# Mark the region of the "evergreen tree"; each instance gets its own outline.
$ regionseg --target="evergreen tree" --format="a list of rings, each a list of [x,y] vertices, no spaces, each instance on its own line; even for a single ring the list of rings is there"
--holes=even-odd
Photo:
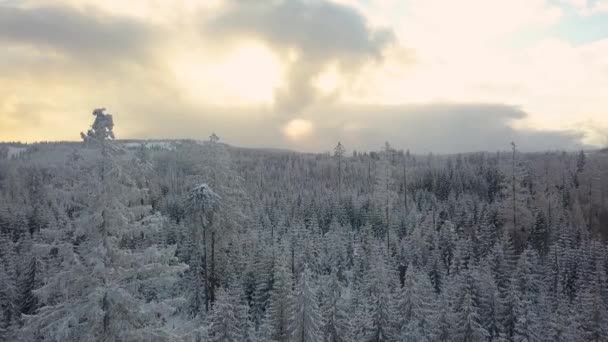
[[[291,277],[287,268],[284,264],[280,263],[279,264],[276,271],[274,286],[270,295],[270,301],[267,313],[267,321],[271,328],[273,341],[284,342],[288,341],[290,336],[289,334],[290,310],[292,303],[292,282]]]
[[[381,252],[380,246],[376,246],[374,253],[372,255],[372,266],[365,285],[366,289],[364,295],[366,299],[365,308],[368,321],[365,325],[365,340],[371,342],[376,342],[391,341],[394,337],[394,325],[393,320],[395,317],[391,292],[388,283],[390,279],[384,257]]]
[[[36,288],[37,260],[35,256],[30,256],[25,268],[20,278],[19,287],[20,292],[19,295],[19,310],[22,314],[26,315],[30,315],[34,314],[37,307],[37,300],[34,291]]]
[[[241,341],[239,327],[240,323],[237,318],[237,312],[238,308],[234,305],[239,302],[234,292],[227,291],[224,289],[219,289],[217,300],[214,306],[209,319],[209,329],[208,336],[210,342],[234,342]]]
[[[457,340],[471,342],[485,340],[489,334],[484,328],[482,324],[482,319],[480,315],[480,296],[479,291],[476,287],[477,285],[472,271],[468,270],[459,277],[458,286],[458,297],[454,304],[455,316],[454,327],[455,325]]]
[[[598,281],[592,283],[589,288],[579,293],[578,300],[577,320],[581,334],[583,341],[608,341],[608,309],[602,292],[606,290],[601,287],[606,287]]]
[[[326,289],[328,297],[321,309],[324,323],[323,326],[324,342],[344,342],[349,340],[350,329],[351,329],[346,307],[342,295],[343,289],[337,276],[337,272],[333,270],[330,276]]]
[[[290,312],[289,333],[290,331],[290,341],[297,342],[314,342],[323,340],[321,330],[322,320],[314,291],[312,289],[310,270],[305,266],[298,285]]]
[[[546,219],[543,211],[538,211],[536,215],[536,219],[535,223],[532,228],[532,231],[529,237],[529,242],[532,248],[534,248],[542,257],[548,253],[549,239],[549,229],[547,225]]]
[[[71,232],[72,238],[68,241],[51,238],[50,243],[40,243],[38,248],[62,255],[63,261],[61,269],[49,276],[42,287],[34,291],[42,307],[33,315],[28,317],[23,333],[25,338],[49,340],[91,340],[102,341],[155,339],[160,341],[173,339],[173,335],[165,324],[167,316],[175,310],[168,289],[184,268],[174,257],[175,249],[168,246],[158,245],[155,240],[145,242],[146,236],[157,237],[163,229],[166,220],[160,215],[151,213],[151,209],[143,200],[146,191],[135,183],[116,156],[120,149],[109,140],[114,139],[112,117],[95,110],[96,119],[91,133],[85,139],[98,154],[99,166],[99,178],[82,179],[83,184],[73,184],[73,195],[86,194],[85,201],[74,220],[75,230]]]
[[[406,273],[404,284],[397,297],[397,306],[395,312],[397,319],[396,331],[399,332],[401,341],[432,341],[432,322],[437,314],[435,304],[434,294],[431,283],[426,274],[422,274],[414,270],[414,268],[410,263]]]
[[[432,341],[445,342],[451,341],[455,334],[454,327],[454,322],[455,318],[450,307],[450,303],[445,292],[440,295],[436,317],[433,317],[432,334]]]

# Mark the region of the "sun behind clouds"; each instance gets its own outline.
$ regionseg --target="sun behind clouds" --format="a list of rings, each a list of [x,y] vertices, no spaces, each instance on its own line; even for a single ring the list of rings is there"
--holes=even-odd
[[[276,54],[259,42],[250,40],[242,42],[217,58],[210,58],[200,51],[183,53],[171,65],[175,76],[178,83],[191,98],[207,103],[222,104],[230,103],[234,105],[273,104],[275,90],[282,82],[284,71],[283,63]]]
[[[283,131],[284,135],[291,140],[296,141],[304,139],[310,136],[313,132],[314,127],[311,121],[303,119],[293,119],[284,126]]]

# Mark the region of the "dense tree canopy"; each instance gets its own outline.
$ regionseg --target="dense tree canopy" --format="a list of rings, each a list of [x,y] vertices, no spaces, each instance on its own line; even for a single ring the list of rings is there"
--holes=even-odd
[[[507,153],[476,153],[444,156],[407,154],[386,144],[380,152],[347,154],[339,143],[332,154],[312,154],[236,148],[223,144],[215,133],[208,141],[121,141],[113,139],[112,118],[101,109],[83,143],[33,144],[15,158],[0,158],[0,340],[13,341],[406,341],[608,341],[608,253],[606,243],[608,235],[608,155],[596,152],[522,154],[515,149]]]

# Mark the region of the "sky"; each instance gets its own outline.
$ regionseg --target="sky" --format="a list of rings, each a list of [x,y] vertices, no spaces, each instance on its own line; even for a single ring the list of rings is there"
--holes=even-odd
[[[104,106],[114,117],[117,138],[130,139],[190,138],[205,139],[214,131],[226,142],[238,146],[283,148],[315,152],[331,150],[339,140],[350,150],[377,150],[388,140],[395,148],[441,153],[506,150],[512,140],[523,150],[536,151],[602,146],[608,143],[608,0],[207,0],[203,1],[185,0],[0,0],[0,141],[37,141],[74,140],[93,123],[92,109]]]

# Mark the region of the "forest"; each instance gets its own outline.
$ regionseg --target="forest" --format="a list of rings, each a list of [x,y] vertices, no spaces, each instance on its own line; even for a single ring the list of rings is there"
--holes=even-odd
[[[326,153],[301,153],[284,150],[241,148],[224,143],[214,132],[207,140],[115,140],[112,116],[96,109],[94,123],[79,142],[38,143],[25,145],[0,144],[0,341],[176,341],[311,342],[370,341],[608,341],[608,151],[597,150],[520,153],[515,142],[502,151],[421,155],[386,144],[377,151],[350,151],[339,142]]]

